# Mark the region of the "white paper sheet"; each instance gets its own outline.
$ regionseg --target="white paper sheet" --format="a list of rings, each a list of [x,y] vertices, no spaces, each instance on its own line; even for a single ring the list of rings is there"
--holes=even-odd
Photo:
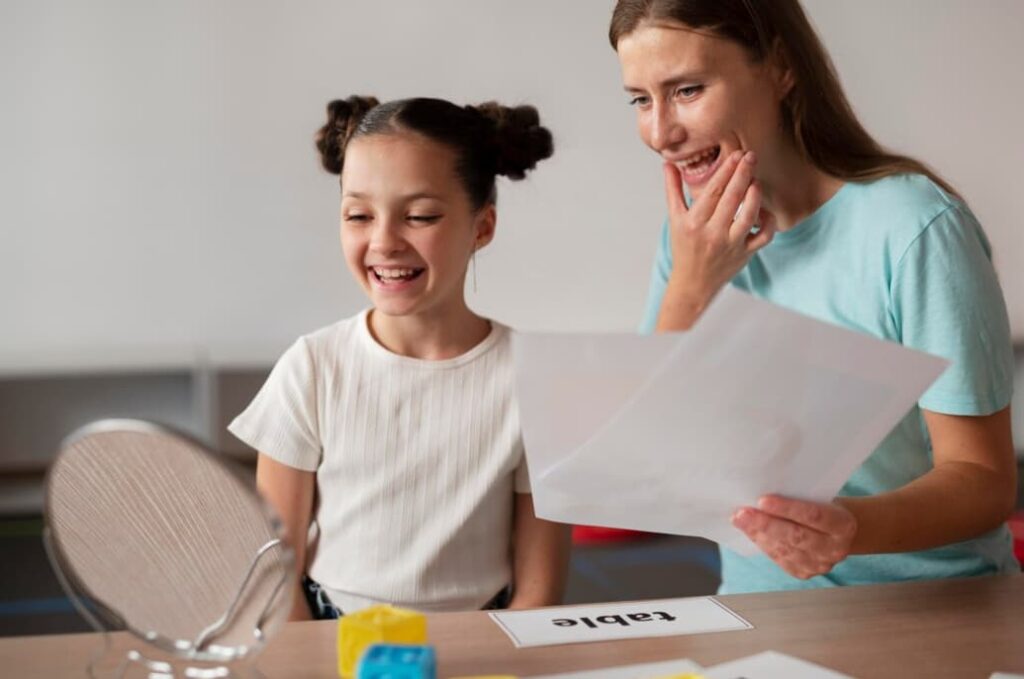
[[[708,537],[749,555],[756,547],[728,522],[734,510],[770,493],[827,502],[945,368],[942,359],[806,317],[727,288],[690,332],[656,335],[515,333],[513,340],[522,428],[537,515],[555,521]]]
[[[704,679],[853,679],[848,676],[818,665],[797,658],[773,651],[767,651],[762,653],[737,660],[724,663],[706,669],[701,672]]]
[[[542,646],[563,644],[751,629],[751,624],[712,596],[551,608],[516,611],[494,611],[489,615],[518,647]]]
[[[686,674],[699,674],[702,670],[701,666],[688,659],[677,660],[612,667],[594,670],[535,676],[531,679],[657,679],[667,677],[673,677]]]

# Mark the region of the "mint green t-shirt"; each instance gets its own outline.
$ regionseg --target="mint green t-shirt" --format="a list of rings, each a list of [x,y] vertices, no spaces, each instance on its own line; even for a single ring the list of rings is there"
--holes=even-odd
[[[897,175],[866,183],[847,183],[813,214],[757,253],[731,283],[751,294],[812,317],[947,358],[951,365],[846,483],[839,495],[866,496],[898,488],[926,473],[932,466],[931,442],[920,409],[955,415],[987,415],[1007,407],[1012,393],[1013,360],[1008,319],[1001,290],[991,262],[990,247],[982,229],[968,207],[922,175]],[[791,577],[764,555],[745,558],[723,547],[721,593],[782,590],[1020,571],[1006,526],[976,538],[927,551],[849,557],[825,575],[804,581]],[[668,225],[664,226],[656,259],[643,330],[652,332],[672,265]]]

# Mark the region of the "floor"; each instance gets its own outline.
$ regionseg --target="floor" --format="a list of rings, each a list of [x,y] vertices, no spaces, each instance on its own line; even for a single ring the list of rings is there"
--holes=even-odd
[[[91,629],[75,611],[55,577],[45,553],[42,542],[42,520],[37,517],[16,517],[0,520],[0,636],[25,635],[86,631]]]
[[[627,542],[576,546],[573,551],[565,603],[583,603],[609,601],[636,600],[714,594],[719,584],[719,559],[718,550],[714,543],[698,538],[671,536],[651,536]]]

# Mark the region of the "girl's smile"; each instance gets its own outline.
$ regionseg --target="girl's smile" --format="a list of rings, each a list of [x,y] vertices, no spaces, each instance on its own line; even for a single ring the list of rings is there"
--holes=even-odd
[[[366,268],[370,274],[370,282],[384,292],[402,291],[408,289],[415,281],[420,280],[422,275],[426,270],[425,268],[396,267],[380,266],[371,266]]]

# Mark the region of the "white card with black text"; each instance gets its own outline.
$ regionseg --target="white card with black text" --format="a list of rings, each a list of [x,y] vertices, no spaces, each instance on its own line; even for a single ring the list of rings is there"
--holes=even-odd
[[[637,638],[665,636],[752,629],[751,624],[712,596],[687,598],[547,608],[519,611],[496,611],[490,613],[491,618],[503,629],[517,647],[527,647]]]

